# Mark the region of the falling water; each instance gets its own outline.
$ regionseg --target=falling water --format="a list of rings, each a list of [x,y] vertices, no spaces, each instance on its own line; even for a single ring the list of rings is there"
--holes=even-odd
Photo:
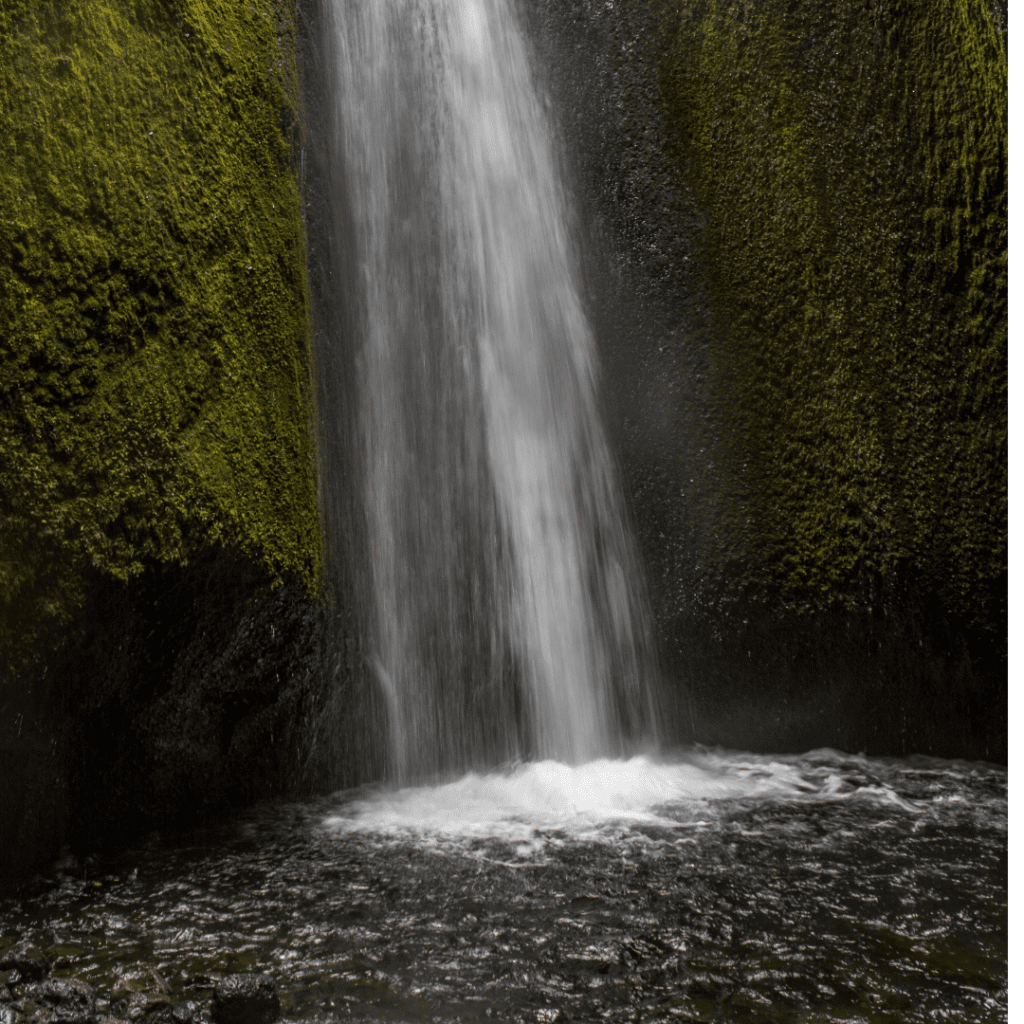
[[[391,773],[398,778],[525,757],[579,762],[625,750],[651,736],[653,725],[646,619],[614,468],[599,416],[594,342],[574,276],[566,209],[547,120],[511,0],[334,0],[333,35],[337,105],[337,144],[358,296],[352,297],[357,371],[359,468],[367,662],[387,711]]]

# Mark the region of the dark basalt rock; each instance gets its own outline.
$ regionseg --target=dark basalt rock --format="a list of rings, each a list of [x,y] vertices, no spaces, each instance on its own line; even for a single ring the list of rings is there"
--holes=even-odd
[[[46,1012],[47,1018],[55,1024],[96,1024],[98,1019],[95,993],[91,986],[78,979],[51,979],[34,986],[30,993],[31,999]]]
[[[172,1009],[172,1019],[175,1024],[190,1024],[200,1018],[200,1011],[198,1006],[194,1001],[188,1000],[174,1002]]]
[[[216,986],[211,1009],[214,1024],[271,1024],[281,1016],[281,1007],[275,984],[272,980],[251,975],[238,975],[225,980]]]
[[[52,966],[50,960],[40,948],[27,938],[20,941],[0,956],[0,971],[16,971],[18,975],[8,980],[14,985],[21,981],[32,982],[41,981],[49,975]]]
[[[130,999],[125,1015],[129,1021],[145,1021],[149,1024],[171,1024],[173,1009],[171,1003],[168,999],[161,996],[154,997],[138,993],[135,998]]]

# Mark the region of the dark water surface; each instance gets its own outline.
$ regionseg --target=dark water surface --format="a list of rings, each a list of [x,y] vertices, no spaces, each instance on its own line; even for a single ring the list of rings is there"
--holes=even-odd
[[[1007,1013],[1007,772],[996,765],[927,759],[871,760],[827,751],[787,758],[696,750],[667,761],[598,762],[574,768],[547,762],[398,793],[367,789],[306,805],[271,805],[190,838],[127,854],[113,872],[94,879],[67,879],[33,900],[0,902],[0,950],[28,932],[50,947],[59,974],[91,982],[114,1015],[140,1015],[135,991],[158,985],[170,1001],[194,1000],[197,1022],[209,1015],[204,998],[217,978],[235,972],[264,973],[277,980],[286,1019],[404,1021],[1002,1021]]]

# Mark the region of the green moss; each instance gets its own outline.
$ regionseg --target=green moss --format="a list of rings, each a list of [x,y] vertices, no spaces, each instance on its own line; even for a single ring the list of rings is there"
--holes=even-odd
[[[911,0],[882,4],[857,0],[708,0],[702,3],[658,3],[666,34],[662,88],[680,174],[695,183],[707,218],[706,242],[716,315],[716,385],[724,404],[737,410],[729,431],[736,469],[750,491],[751,519],[732,523],[755,577],[802,602],[868,599],[878,581],[908,572],[952,610],[984,623],[1005,616],[1006,520],[1007,200],[1007,49],[998,18],[984,0]]]
[[[226,3],[221,0],[95,0],[88,2],[5,2],[0,18],[0,482],[0,645],[74,609],[89,573],[129,579],[153,563],[184,563],[212,545],[239,550],[267,568],[271,579],[291,570],[315,587],[321,568],[310,423],[310,373],[301,206],[291,166],[290,132],[297,106],[292,13],[285,2]]]

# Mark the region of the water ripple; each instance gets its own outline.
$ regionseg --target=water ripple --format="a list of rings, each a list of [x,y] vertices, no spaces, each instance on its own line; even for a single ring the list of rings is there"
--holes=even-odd
[[[923,759],[867,759],[826,751],[786,759],[700,750],[660,761],[601,762],[576,768],[536,764],[400,792],[363,790],[308,805],[269,805],[217,829],[125,855],[98,879],[58,883],[32,901],[0,903],[0,949],[27,931],[47,938],[61,972],[95,983],[113,1013],[125,1012],[125,991],[144,989],[151,970],[159,973],[173,998],[197,998],[217,977],[241,971],[264,972],[277,979],[288,1020],[483,1021],[973,1021],[1006,1019],[1006,771],[995,766]]]

